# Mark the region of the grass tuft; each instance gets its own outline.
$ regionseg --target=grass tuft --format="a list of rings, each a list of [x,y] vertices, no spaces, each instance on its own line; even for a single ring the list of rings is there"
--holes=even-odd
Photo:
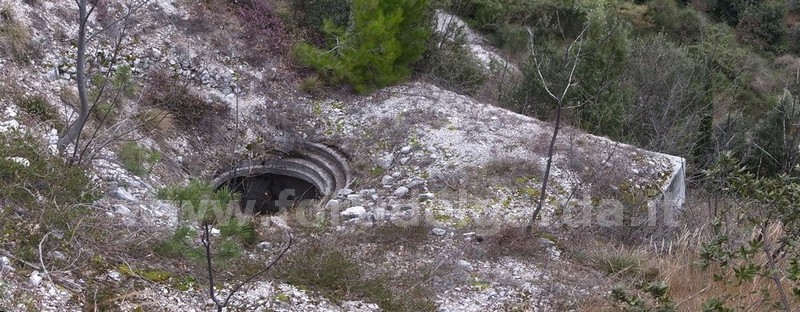
[[[16,19],[12,10],[8,7],[0,8],[0,54],[8,57],[18,64],[23,64],[28,62],[39,54],[39,48],[33,42],[30,29]]]

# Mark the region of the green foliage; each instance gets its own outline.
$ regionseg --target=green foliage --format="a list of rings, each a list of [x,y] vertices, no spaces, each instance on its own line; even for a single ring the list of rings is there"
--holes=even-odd
[[[26,96],[16,99],[15,103],[27,113],[34,116],[44,122],[54,122],[58,127],[61,123],[59,120],[59,114],[56,108],[48,103],[47,99],[40,95],[35,95],[31,96]]]
[[[692,43],[701,40],[703,29],[707,23],[706,18],[699,12],[690,7],[680,5],[674,0],[655,0],[647,2],[647,10],[645,17],[651,24],[649,28],[652,31],[666,34],[672,40],[682,43]]]
[[[224,188],[216,190],[207,182],[192,180],[185,185],[172,185],[158,191],[157,196],[161,199],[173,201],[179,208],[181,219],[191,223],[196,223],[201,229],[206,226],[217,226],[220,231],[220,236],[217,256],[218,260],[225,260],[233,258],[241,253],[242,246],[253,246],[258,240],[254,222],[246,216],[239,216],[234,213],[238,207],[238,195]],[[188,249],[180,247],[178,243],[186,244],[188,235],[196,235],[197,231],[191,230],[191,226],[182,226],[176,229],[175,235],[162,246],[165,254],[178,254],[196,250],[193,246]]]
[[[730,0],[706,0],[708,11],[713,16],[732,27],[736,27],[740,38],[743,42],[764,51],[777,52],[782,50],[786,32],[785,23],[787,9],[785,1]]]
[[[692,57],[687,49],[670,42],[663,34],[655,36],[644,36],[631,42],[631,52],[625,65],[624,72],[620,74],[621,87],[627,90],[623,102],[621,131],[625,141],[650,149],[680,155],[689,155],[694,147],[702,120],[698,115],[708,103],[704,101],[705,76],[702,66]]]
[[[706,0],[707,11],[713,16],[731,26],[735,26],[739,21],[739,15],[748,7],[759,2],[756,0]]]
[[[307,77],[309,78],[304,78],[301,82],[299,86],[299,90],[305,93],[312,95],[318,95],[322,87],[322,82],[316,77]]]
[[[430,290],[418,283],[411,287],[404,287],[403,291],[399,292],[388,287],[390,280],[379,277],[366,277],[361,270],[361,265],[349,254],[337,247],[320,241],[312,241],[290,254],[282,261],[276,265],[274,276],[280,280],[293,285],[306,287],[323,295],[335,301],[358,299],[376,303],[385,311],[436,311],[436,305],[432,300]]]
[[[759,177],[740,166],[731,153],[726,153],[721,157],[719,162],[705,173],[717,186],[726,191],[727,195],[735,199],[732,204],[723,207],[713,224],[716,235],[712,240],[703,244],[700,256],[704,268],[709,268],[713,264],[717,266],[721,272],[715,275],[719,283],[740,283],[752,281],[756,278],[767,278],[778,291],[774,293],[769,291],[762,292],[762,300],[764,304],[789,309],[785,304],[798,301],[800,297],[792,297],[788,294],[800,293],[800,285],[797,274],[797,265],[800,254],[800,214],[796,204],[800,199],[800,181],[795,172],[774,177]]]
[[[734,310],[729,308],[725,308],[724,305],[724,301],[719,299],[720,298],[712,298],[714,299],[710,299],[703,304],[703,312],[734,312]]]
[[[347,27],[350,16],[350,0],[292,0],[291,3],[295,13],[294,20],[303,28],[311,32],[311,41],[320,44],[324,42],[325,36],[325,25],[327,21],[338,28],[342,28]]]
[[[197,261],[203,260],[203,252],[201,248],[189,246],[189,242],[192,242],[192,237],[197,237],[197,231],[188,226],[180,226],[175,231],[168,239],[157,244],[154,249],[155,254],[161,257],[170,258],[188,258]]]
[[[235,219],[231,219],[219,225],[220,231],[222,238],[234,238],[247,246],[252,246],[258,243],[258,235],[255,229],[257,225],[253,222],[241,223]]]
[[[787,12],[785,1],[765,1],[749,5],[739,14],[739,20],[736,27],[740,41],[763,51],[774,52],[781,52],[785,49],[786,31],[785,21]]]
[[[324,29],[333,39],[329,41],[330,48],[320,49],[304,42],[295,47],[295,54],[301,62],[313,68],[330,83],[347,83],[360,93],[364,93],[374,89],[400,82],[410,75],[410,66],[422,56],[430,31],[426,18],[427,0],[406,0],[390,1],[368,0],[354,0],[351,9],[353,18],[347,29],[336,26],[330,19],[325,24]]]
[[[445,89],[463,94],[474,95],[487,78],[487,71],[479,61],[474,58],[466,45],[466,40],[462,28],[456,28],[454,24],[449,26],[446,37],[437,33],[428,43],[425,55],[419,67],[433,83]]]
[[[796,128],[800,121],[800,102],[787,90],[776,102],[774,106],[754,128],[751,141],[748,145],[752,147],[745,157],[746,164],[750,166],[760,175],[767,176],[790,172],[796,165],[800,164],[800,131]]]
[[[91,80],[89,86],[89,100],[92,106],[92,114],[97,121],[106,125],[115,123],[119,117],[120,111],[120,107],[123,103],[123,100],[134,96],[137,90],[135,85],[132,80],[133,76],[130,66],[118,66],[116,69],[106,74],[101,73],[97,73],[91,76]],[[102,64],[102,62],[113,62],[102,60],[100,66],[108,66],[108,64]]]
[[[14,132],[0,133],[0,249],[8,250],[24,260],[32,262],[38,261],[38,244],[48,231],[62,232],[66,238],[81,235],[88,235],[92,233],[75,233],[78,220],[91,215],[92,209],[87,205],[98,198],[94,185],[84,172],[83,168],[65,163],[64,159],[54,156],[30,135]]]
[[[145,147],[143,147],[132,141],[123,142],[118,153],[118,157],[122,163],[123,166],[130,172],[136,175],[145,175],[152,172],[153,168],[161,159],[161,154],[158,152]]]
[[[611,294],[612,299],[625,305],[622,311],[641,312],[671,312],[676,311],[675,305],[667,295],[667,286],[662,283],[654,283],[646,285],[637,285],[638,288],[650,296],[650,300],[637,294],[628,294],[623,288],[613,288]]]
[[[547,34],[558,33],[562,30],[556,26],[535,27],[533,31],[533,45],[539,64],[532,57],[522,66],[523,78],[512,89],[504,104],[526,114],[547,120],[557,104],[546,92],[539,73],[541,72],[552,92],[560,94],[567,83],[573,61],[577,59],[578,65],[574,77],[580,82],[573,86],[565,101],[565,106],[575,106],[574,122],[590,132],[608,135],[617,138],[622,136],[626,113],[628,92],[619,82],[618,78],[625,67],[630,51],[629,34],[632,20],[638,17],[628,15],[629,9],[617,2],[612,1],[601,4],[574,7],[572,15],[577,19],[572,22],[582,26],[577,31],[568,29],[562,33],[565,37],[551,37]],[[582,38],[582,51],[580,56],[575,55],[578,46],[573,46],[573,50],[566,52],[585,26],[588,30]]]
[[[24,207],[34,207],[40,199],[66,205],[90,202],[97,198],[91,181],[80,167],[68,165],[60,157],[54,156],[40,145],[36,139],[26,134],[12,132],[0,133],[0,196],[3,200],[5,209],[9,209],[17,205]]]
[[[238,194],[233,193],[229,190],[224,188],[216,190],[207,182],[192,179],[185,185],[171,185],[159,190],[157,194],[158,198],[165,200],[170,200],[175,202],[179,209],[180,216],[185,220],[193,222],[198,222],[202,224],[211,224],[219,222],[227,222],[236,218],[233,213]]]

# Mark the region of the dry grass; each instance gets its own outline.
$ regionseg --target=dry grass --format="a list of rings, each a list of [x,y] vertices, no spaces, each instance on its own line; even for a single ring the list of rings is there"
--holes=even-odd
[[[669,287],[668,294],[675,302],[679,311],[701,311],[704,303],[713,298],[730,298],[725,302],[725,307],[731,307],[744,311],[754,311],[763,309],[764,302],[762,292],[766,290],[773,298],[777,297],[778,291],[773,280],[767,277],[757,276],[750,282],[737,283],[733,270],[722,270],[717,266],[713,266],[706,270],[702,269],[699,264],[700,258],[700,248],[704,242],[708,241],[709,233],[703,229],[685,231],[671,244],[667,248],[664,253],[652,254],[648,261],[659,267],[664,281]],[[793,300],[790,310],[794,311],[800,308],[800,302]],[[755,263],[765,263],[764,255],[755,256]],[[730,283],[715,282],[715,275],[720,276]],[[741,264],[740,260],[731,265]]]
[[[169,113],[174,121],[170,122],[182,130],[195,131],[205,134],[213,133],[224,121],[230,115],[230,107],[222,103],[209,101],[189,87],[188,83],[177,78],[164,71],[155,71],[149,75],[147,84],[143,91],[141,102],[144,107],[156,108]]]
[[[593,233],[581,234],[583,240],[572,239],[569,243],[563,245],[567,247],[567,253],[572,259],[604,272],[612,279],[623,285],[632,293],[641,293],[637,286],[655,283],[662,283],[667,286],[667,296],[675,305],[675,311],[702,311],[709,300],[716,299],[725,299],[724,306],[739,311],[760,311],[764,309],[763,292],[768,292],[772,297],[773,301],[777,299],[778,291],[774,282],[768,277],[756,276],[752,282],[737,283],[732,269],[723,270],[717,265],[704,270],[701,266],[700,250],[703,243],[710,240],[711,234],[707,228],[691,229],[686,227],[671,241],[632,246],[618,245],[604,241]],[[621,304],[608,297],[595,296],[583,301],[581,311],[606,311]],[[791,301],[790,311],[800,310],[800,301]],[[763,257],[757,255],[755,263],[765,263]],[[716,281],[720,276],[729,283]],[[650,299],[645,295],[641,295],[645,300]],[[733,262],[734,266],[741,263]]]
[[[168,111],[155,107],[141,109],[134,117],[140,121],[139,125],[142,131],[146,132],[158,137],[163,137],[174,132],[176,128],[174,116]]]
[[[539,255],[546,255],[546,247],[541,241],[541,236],[550,236],[544,233],[526,233],[524,227],[510,227],[501,230],[490,236],[485,237],[484,241],[487,249],[487,254],[493,257],[502,257],[506,256],[526,258],[530,258]]]
[[[0,8],[0,53],[11,58],[15,62],[19,64],[25,63],[38,54],[38,48],[32,40],[30,29],[16,19],[10,7]]]

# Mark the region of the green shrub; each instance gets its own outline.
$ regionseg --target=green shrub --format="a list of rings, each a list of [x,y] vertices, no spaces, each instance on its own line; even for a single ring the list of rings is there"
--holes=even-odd
[[[701,40],[702,31],[706,20],[702,13],[690,7],[680,6],[673,0],[656,0],[647,2],[647,11],[645,17],[652,23],[650,31],[667,34],[673,40],[684,43],[689,43]]]
[[[241,255],[243,248],[252,246],[259,240],[253,221],[249,219],[245,220],[238,218],[234,213],[235,209],[233,205],[238,204],[237,196],[226,189],[215,190],[209,183],[192,179],[187,185],[171,185],[158,191],[157,197],[163,200],[171,200],[179,209],[180,220],[190,223],[176,228],[174,235],[156,246],[155,251],[165,257],[182,258],[198,260],[205,260],[205,250],[202,250],[202,246],[191,246],[192,237],[197,235],[196,227],[202,232],[206,226],[220,228],[220,237],[213,242],[215,253],[211,255],[215,262],[223,264]]]
[[[360,299],[378,304],[383,311],[436,311],[437,306],[433,301],[433,293],[418,280],[403,283],[402,291],[395,290],[390,287],[393,282],[398,282],[380,276],[376,277],[368,277],[361,271],[361,266],[355,258],[330,242],[316,241],[309,242],[299,249],[289,254],[277,264],[273,276],[289,284],[301,286],[320,293],[334,301]]]
[[[92,75],[89,87],[89,94],[88,96],[92,111],[91,113],[95,120],[101,124],[110,125],[117,122],[120,114],[120,108],[126,99],[132,98],[136,93],[137,89],[133,81],[133,75],[130,66],[120,66],[115,70],[107,74],[99,73]],[[101,66],[108,66],[111,60],[101,59]]]
[[[325,31],[324,26],[326,21],[330,21],[334,26],[342,28],[347,27],[350,16],[350,4],[351,0],[292,0],[291,3],[295,13],[294,20],[298,23],[300,27],[310,32],[308,39],[313,43],[320,45],[324,44],[325,38]]]
[[[765,1],[758,4],[753,4],[746,7],[739,15],[739,20],[736,28],[738,37],[741,42],[754,47],[762,51],[773,52],[781,52],[785,49],[787,29],[785,23],[787,12],[785,1]]]
[[[453,29],[450,33],[454,33],[453,38],[439,38],[442,36],[437,34],[434,40],[430,40],[427,46],[427,50],[423,60],[419,66],[422,72],[426,74],[426,78],[430,79],[435,84],[445,89],[453,91],[458,93],[470,95],[475,95],[478,89],[487,79],[486,70],[479,61],[474,58],[467,47],[465,38],[461,29]]]
[[[317,77],[311,76],[313,77],[308,77],[303,79],[300,83],[298,87],[300,91],[312,95],[318,95],[322,87],[322,83]]]
[[[306,43],[301,43],[295,47],[294,52],[299,61],[317,70],[319,74],[329,82],[334,84],[345,83],[351,85],[356,92],[364,93],[374,89],[397,83],[407,78],[411,72],[409,67],[421,57],[430,33],[430,28],[426,19],[427,0],[406,0],[390,1],[368,0],[354,0],[351,8],[353,19],[347,29],[337,26],[329,19],[325,24],[324,31],[334,39],[329,41],[329,47],[321,49]]]
[[[118,153],[118,157],[121,161],[126,170],[136,175],[142,175],[149,174],[152,170],[154,165],[161,160],[161,154],[156,151],[139,145],[135,142],[128,141],[122,144]]]
[[[5,202],[7,208],[17,205],[28,207],[37,203],[37,194],[50,201],[65,205],[90,202],[96,198],[90,180],[85,174],[82,168],[76,166],[66,165],[65,161],[59,157],[52,156],[50,152],[41,147],[41,143],[29,135],[16,133],[0,133],[0,194],[1,202]]]
[[[63,233],[66,237],[91,235],[88,233],[75,233],[79,219],[86,218],[92,214],[92,209],[87,205],[98,198],[93,184],[82,168],[68,164],[60,157],[54,156],[30,135],[13,132],[0,133],[0,248],[8,251],[27,261],[34,262],[38,261],[38,244],[47,232],[56,231]]]
[[[44,121],[58,121],[59,117],[58,110],[47,102],[47,101],[43,96],[40,95],[30,96],[23,97],[17,100],[15,103],[27,113],[31,115],[36,116],[39,120]]]

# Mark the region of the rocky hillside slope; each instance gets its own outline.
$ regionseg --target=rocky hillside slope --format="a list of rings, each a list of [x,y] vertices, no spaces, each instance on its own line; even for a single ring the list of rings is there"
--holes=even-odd
[[[126,6],[109,0],[105,13],[99,11],[90,22],[90,70],[96,73],[111,71],[116,78],[129,70],[124,82],[134,89],[119,105],[106,109],[115,115],[113,123],[91,125],[90,130],[99,129],[96,143],[109,138],[107,146],[91,146],[96,156],[86,168],[103,196],[91,206],[108,222],[149,231],[145,234],[113,233],[157,240],[170,236],[180,224],[176,204],[158,198],[158,189],[194,178],[210,181],[245,162],[269,164],[306,153],[308,144],[324,144],[345,156],[349,174],[324,192],[327,197],[277,216],[260,218],[263,232],[277,231],[275,224],[287,224],[298,239],[291,252],[300,253],[321,242],[351,255],[358,267],[359,276],[381,276],[397,302],[422,302],[440,311],[577,309],[585,298],[608,293],[606,276],[561,255],[567,240],[546,232],[532,240],[520,240],[517,228],[525,225],[536,203],[552,129],[549,124],[495,107],[418,80],[380,90],[366,96],[353,96],[339,90],[312,96],[297,90],[304,74],[281,55],[267,57],[257,66],[242,59],[249,40],[238,35],[242,27],[230,12],[210,12],[202,2],[157,0],[148,2],[136,12],[115,56],[114,49],[121,27],[101,28]],[[559,137],[542,223],[549,229],[597,224],[618,225],[629,206],[638,205],[637,222],[665,222],[683,204],[683,159],[650,152],[566,128]],[[3,77],[0,82],[0,132],[31,134],[52,150],[61,128],[75,113],[75,48],[77,7],[74,2],[1,0],[0,36],[6,36],[6,54],[0,61]],[[0,310],[78,311],[100,306],[89,292],[94,283],[106,284],[111,293],[101,301],[106,308],[130,311],[204,311],[213,307],[202,282],[187,288],[173,282],[179,276],[203,276],[196,269],[173,267],[170,282],[145,276],[149,269],[173,265],[166,259],[101,257],[116,259],[84,275],[87,265],[63,265],[58,259],[66,250],[43,250],[39,243],[39,263],[24,261],[22,255],[6,251],[11,242],[4,241],[0,263],[0,298]],[[336,295],[267,274],[249,284],[232,299],[231,306],[242,310],[319,311],[386,311],[390,305],[359,292]],[[190,106],[171,112],[175,125],[160,123],[146,128],[153,95],[167,95],[152,90],[171,81],[206,104]],[[121,156],[123,141],[131,141],[160,155],[145,172],[134,173]],[[46,122],[17,100],[36,95],[60,117]],[[282,245],[274,234],[241,257],[267,258]],[[325,165],[298,162],[281,174],[326,171]],[[193,127],[181,123],[186,111],[201,115]],[[24,157],[7,157],[4,161],[25,164]],[[233,281],[222,284],[220,292],[231,291]],[[485,55],[491,47],[471,49]],[[322,257],[330,251],[321,250],[310,257]],[[162,80],[157,72],[176,80]],[[14,44],[19,53],[8,53]]]

